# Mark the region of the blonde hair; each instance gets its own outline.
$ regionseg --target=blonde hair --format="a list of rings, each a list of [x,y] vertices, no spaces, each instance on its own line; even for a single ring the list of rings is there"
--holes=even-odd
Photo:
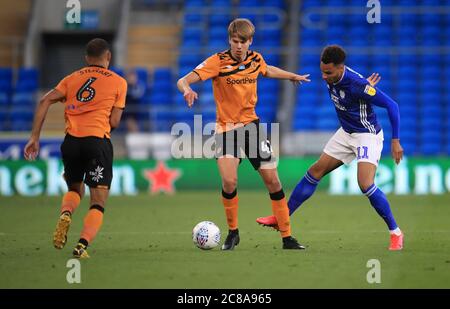
[[[253,24],[249,19],[243,18],[237,18],[231,22],[228,28],[228,35],[230,39],[233,35],[237,35],[241,40],[246,41],[252,38],[253,38],[255,32],[255,28]]]

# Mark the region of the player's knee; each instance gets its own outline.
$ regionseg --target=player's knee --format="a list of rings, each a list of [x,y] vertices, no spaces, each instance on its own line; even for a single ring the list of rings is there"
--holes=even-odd
[[[315,178],[316,179],[321,179],[325,173],[325,168],[321,166],[321,165],[316,162],[308,169],[309,174]]]
[[[223,188],[225,192],[229,193],[234,191],[236,189],[237,185],[237,177],[224,177],[222,181]]]
[[[360,189],[363,193],[367,191],[369,188],[369,187],[373,185],[373,181],[366,180],[362,180],[358,179],[358,184]]]
[[[264,181],[266,186],[270,193],[271,192],[277,192],[281,190],[281,183],[277,177],[274,177],[270,179],[265,179]]]
[[[84,196],[84,186],[80,187],[76,186],[70,186],[69,189],[69,191],[77,193],[80,197],[81,200]]]

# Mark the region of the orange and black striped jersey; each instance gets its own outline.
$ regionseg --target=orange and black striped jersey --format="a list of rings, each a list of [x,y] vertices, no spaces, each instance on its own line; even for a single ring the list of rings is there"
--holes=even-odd
[[[77,137],[95,136],[102,138],[106,136],[109,138],[111,129],[109,120],[113,107],[124,108],[127,90],[127,81],[115,73],[109,70],[99,66],[88,66],[74,72],[63,79],[55,88],[65,96],[65,131],[71,135]]]
[[[203,81],[212,78],[214,96],[216,104],[217,118],[217,131],[221,132],[231,129],[226,125],[247,124],[259,118],[255,112],[255,106],[257,102],[257,79],[260,73],[266,76],[267,65],[261,54],[254,51],[248,51],[244,61],[239,62],[232,57],[230,50],[212,55],[193,70]]]

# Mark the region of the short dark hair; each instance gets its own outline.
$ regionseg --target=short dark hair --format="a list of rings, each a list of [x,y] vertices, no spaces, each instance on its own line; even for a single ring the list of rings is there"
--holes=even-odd
[[[99,38],[95,38],[88,42],[86,46],[86,55],[89,57],[98,58],[102,56],[106,51],[110,51],[110,47],[107,41],[103,39]]]
[[[346,58],[346,53],[345,51],[341,46],[337,45],[329,45],[324,48],[321,55],[321,61],[325,64],[327,64],[332,63],[336,65],[343,64]]]

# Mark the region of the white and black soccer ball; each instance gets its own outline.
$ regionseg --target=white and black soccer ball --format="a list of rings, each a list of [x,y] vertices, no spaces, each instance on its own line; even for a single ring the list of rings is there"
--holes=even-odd
[[[204,250],[208,250],[216,247],[220,243],[221,235],[219,227],[214,223],[210,221],[202,221],[196,225],[193,229],[192,236],[194,244],[199,248]]]

